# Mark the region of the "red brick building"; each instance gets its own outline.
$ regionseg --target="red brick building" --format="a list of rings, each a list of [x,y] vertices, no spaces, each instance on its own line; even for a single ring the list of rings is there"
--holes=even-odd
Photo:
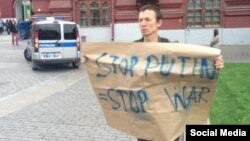
[[[161,29],[181,29],[189,27],[195,28],[206,27],[250,27],[250,0],[32,0],[32,11],[35,16],[39,16],[43,15],[50,16],[64,16],[68,20],[73,20],[79,23],[84,19],[83,16],[87,19],[91,19],[91,8],[94,10],[96,7],[99,15],[93,15],[99,18],[104,18],[102,17],[104,2],[109,10],[110,22],[119,23],[136,22],[137,20],[138,8],[142,5],[149,3],[159,6],[163,15],[164,23]],[[10,5],[10,1],[4,5]],[[87,26],[93,26],[88,22]],[[84,13],[87,15],[82,15]],[[91,7],[91,3],[93,6]],[[84,12],[84,8],[86,8]]]
[[[180,29],[187,28],[192,27],[190,28],[211,27],[250,27],[250,0],[115,0],[114,5],[114,16],[115,22],[137,22],[137,9],[142,5],[149,3],[159,6],[163,15],[164,22],[163,29]]]
[[[14,7],[13,9],[14,1],[16,0],[0,0],[0,17],[3,18],[14,18],[15,16]]]
[[[242,37],[248,37],[250,33],[250,0],[31,0],[32,10],[32,17],[41,16],[62,16],[67,20],[71,20],[77,22],[80,27],[80,32],[83,37],[82,39],[88,41],[133,41],[141,36],[137,22],[138,10],[142,5],[150,3],[160,7],[163,17],[163,21],[164,21],[159,34],[172,40],[177,40],[181,42],[187,43],[208,44],[212,37],[213,28],[218,28],[219,30],[221,40],[221,44],[250,44],[250,42]]]
[[[250,0],[125,0],[114,0],[111,6],[111,23],[115,23],[112,37],[118,41],[130,41],[141,35],[136,34],[124,35],[131,31],[138,31],[138,26],[131,23],[137,22],[137,9],[142,5],[149,3],[159,6],[163,15],[163,24],[160,33],[160,35],[168,38],[172,40],[177,40],[185,43],[208,44],[211,39],[214,28],[218,28],[220,33],[221,44],[250,44],[246,36],[250,36]]]
[[[4,19],[10,19],[23,20],[29,20],[30,12],[30,0],[0,0],[0,17]]]
[[[75,21],[76,19],[75,15],[76,11],[76,7],[77,1],[75,0],[33,0],[31,1],[32,5],[32,17],[45,16],[59,16],[64,17],[65,20]]]

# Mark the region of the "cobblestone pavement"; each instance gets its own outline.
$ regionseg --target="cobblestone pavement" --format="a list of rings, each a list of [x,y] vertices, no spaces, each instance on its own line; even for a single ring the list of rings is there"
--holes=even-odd
[[[24,59],[23,55],[23,51],[25,47],[26,41],[20,41],[20,46],[12,46],[10,39],[10,36],[0,36],[0,108],[0,141],[136,141],[136,139],[122,132],[108,126],[104,118],[87,76],[87,74],[83,65],[78,69],[74,69],[70,66],[65,65],[57,66],[45,66],[42,71],[32,71],[31,64]]]
[[[83,79],[73,85],[69,87],[64,91],[56,93],[36,103],[31,104],[16,112],[12,113],[7,116],[0,118],[0,141],[68,141],[131,141],[136,140],[127,135],[118,131],[107,126],[102,113],[97,103],[96,97],[93,93],[89,83]],[[86,79],[86,73],[85,76]]]
[[[19,46],[11,46],[10,36],[4,35],[0,35],[0,141],[136,141],[136,138],[135,138],[108,126],[104,118],[87,76],[84,65],[81,65],[79,69],[74,69],[70,66],[65,65],[61,66],[54,66],[46,67],[46,65],[42,71],[32,71],[31,64],[24,59],[23,55],[23,51],[25,47],[26,41],[21,41]],[[250,62],[250,46],[241,46],[237,48],[234,46],[222,46],[222,52],[225,62]]]

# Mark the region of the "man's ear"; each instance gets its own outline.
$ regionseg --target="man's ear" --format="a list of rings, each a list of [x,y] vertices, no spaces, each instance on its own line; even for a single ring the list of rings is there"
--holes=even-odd
[[[163,21],[161,18],[157,23],[157,26],[160,27],[162,25]]]

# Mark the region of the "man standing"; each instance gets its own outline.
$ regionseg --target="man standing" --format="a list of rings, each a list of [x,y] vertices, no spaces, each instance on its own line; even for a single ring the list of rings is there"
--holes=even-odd
[[[219,34],[218,29],[214,29],[214,35],[212,40],[210,44],[210,47],[219,48]]]
[[[141,7],[139,11],[139,24],[142,36],[144,36],[140,39],[135,41],[136,42],[169,42],[169,40],[165,38],[160,37],[158,34],[158,30],[159,28],[162,24],[162,16],[159,8],[153,5],[146,5],[142,7]],[[222,69],[224,64],[223,61],[222,56],[218,56],[215,60],[215,67],[219,70],[221,70]],[[183,139],[183,137],[179,137],[174,141],[178,141],[182,139]],[[147,141],[149,140],[142,139],[138,139],[138,141]]]
[[[4,23],[2,19],[0,17],[0,32],[1,34],[4,30]]]
[[[139,11],[139,24],[142,36],[142,38],[134,42],[164,42],[168,43],[169,41],[168,39],[160,37],[158,34],[158,30],[162,23],[162,16],[159,9],[156,6],[152,5],[144,5]],[[215,67],[219,70],[221,70],[222,69],[224,64],[223,61],[222,56],[218,56],[215,60]],[[86,63],[88,60],[84,55],[82,59],[83,63]],[[178,141],[182,139],[183,139],[183,137],[179,137],[174,141]],[[147,141],[149,140],[142,139],[138,139],[138,141]],[[141,130],[143,130],[142,128]]]
[[[10,21],[7,19],[5,24],[7,33],[9,36],[10,32]]]

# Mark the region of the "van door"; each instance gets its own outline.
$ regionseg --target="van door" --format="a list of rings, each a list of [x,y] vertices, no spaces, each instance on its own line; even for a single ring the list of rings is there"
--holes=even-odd
[[[76,24],[63,24],[63,30],[64,34],[63,35],[64,41],[62,42],[63,54],[64,58],[67,59],[73,58],[77,58],[77,36],[78,30]]]
[[[62,39],[61,35],[61,31],[60,24],[58,23],[44,23],[38,25],[38,37],[39,49],[39,53],[40,59],[44,60],[48,60],[59,59],[63,58],[63,53],[61,45],[61,39]]]

